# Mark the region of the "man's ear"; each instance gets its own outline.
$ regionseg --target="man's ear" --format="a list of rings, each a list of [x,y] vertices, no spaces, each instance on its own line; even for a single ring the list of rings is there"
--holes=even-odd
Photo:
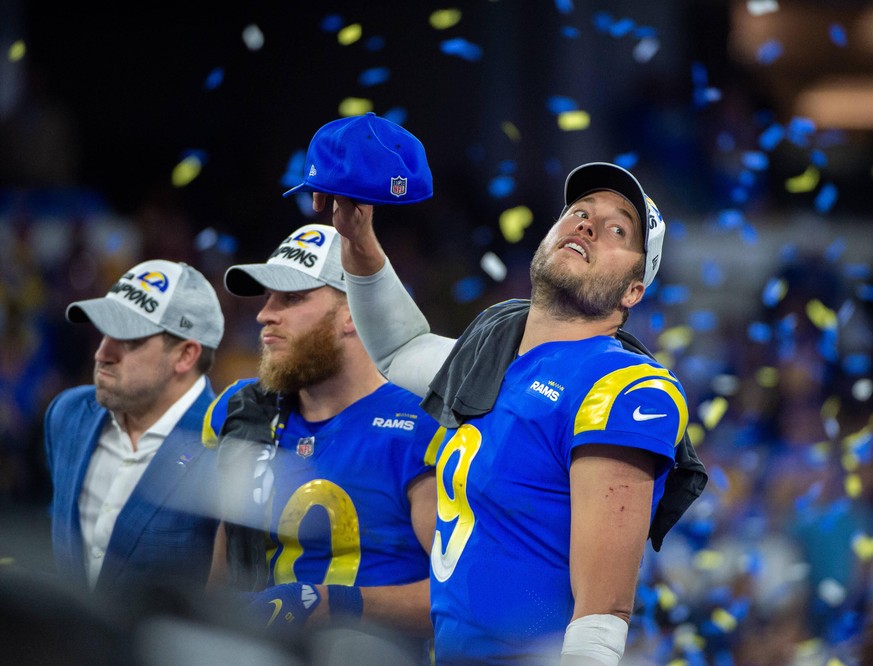
[[[630,309],[641,301],[645,292],[645,288],[642,281],[638,280],[633,280],[626,290],[621,301],[622,306]]]
[[[174,367],[177,373],[182,374],[186,373],[195,367],[202,353],[202,344],[192,339],[186,339],[178,344],[172,351],[173,354],[177,354]]]

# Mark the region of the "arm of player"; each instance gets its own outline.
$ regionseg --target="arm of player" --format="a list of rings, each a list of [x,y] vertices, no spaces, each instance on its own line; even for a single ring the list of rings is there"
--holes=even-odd
[[[345,197],[329,197],[322,193],[313,193],[313,206],[319,212],[333,199],[333,223],[342,237],[342,260],[347,282],[349,306],[358,333],[365,348],[380,370],[391,381],[421,396],[426,393],[430,382],[453,347],[455,340],[433,334],[426,319],[394,271],[377,238],[373,226],[373,206],[357,203]]]
[[[575,604],[572,620],[565,637],[561,665],[597,663],[617,664],[622,656],[633,606],[638,574],[649,527],[656,462],[655,455],[632,447],[588,444],[575,448],[570,470],[571,508],[570,577]]]

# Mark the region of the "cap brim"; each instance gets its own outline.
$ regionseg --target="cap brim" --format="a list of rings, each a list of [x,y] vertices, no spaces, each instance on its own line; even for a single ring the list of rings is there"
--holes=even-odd
[[[372,205],[400,205],[416,203],[429,199],[433,196],[431,192],[423,196],[408,199],[404,197],[403,199],[392,198],[378,199],[361,195],[358,193],[327,188],[323,186],[316,186],[306,183],[302,183],[283,193],[283,197],[287,197],[293,194],[301,192],[322,192],[326,194],[346,197],[356,202]]]
[[[589,163],[576,168],[567,178],[565,186],[565,205],[569,206],[588,193],[600,190],[612,190],[628,199],[637,211],[644,233],[647,225],[647,209],[644,192],[640,184],[631,173],[616,165],[608,163]]]
[[[256,296],[264,294],[266,289],[281,292],[290,292],[301,291],[318,288],[326,285],[327,283],[289,267],[272,264],[249,264],[230,267],[226,272],[224,278],[224,285],[230,293],[239,296]]]
[[[91,322],[103,335],[120,340],[128,340],[148,337],[163,332],[164,329],[115,300],[106,297],[76,302],[69,305],[66,311],[66,319],[72,323],[82,323]]]

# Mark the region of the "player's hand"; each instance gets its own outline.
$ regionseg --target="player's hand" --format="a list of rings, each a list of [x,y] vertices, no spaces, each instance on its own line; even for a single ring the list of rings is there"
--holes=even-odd
[[[249,595],[248,609],[256,624],[271,632],[287,632],[289,628],[300,629],[319,604],[321,599],[320,594],[314,585],[304,583],[294,582],[269,587],[260,592]]]
[[[360,203],[348,197],[317,192],[313,192],[313,209],[317,212],[321,212],[328,207],[332,207],[332,224],[343,236],[353,242],[357,242],[369,235],[373,234],[373,217],[374,207],[369,204]]]

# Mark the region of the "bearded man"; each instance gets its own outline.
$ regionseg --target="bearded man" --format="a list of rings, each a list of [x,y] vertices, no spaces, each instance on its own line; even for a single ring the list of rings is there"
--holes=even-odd
[[[416,656],[427,660],[432,629],[429,614],[429,556],[436,516],[436,490],[433,457],[443,429],[419,407],[419,397],[387,381],[364,350],[350,316],[340,256],[340,239],[334,227],[311,223],[291,233],[265,263],[230,266],[225,275],[225,286],[233,295],[265,299],[256,321],[261,325],[261,354],[258,377],[234,382],[214,401],[204,421],[204,445],[217,446],[222,474],[223,519],[215,545],[210,587],[244,590],[248,613],[274,637],[300,636],[300,628],[323,628],[338,621],[388,629],[408,643]]]

